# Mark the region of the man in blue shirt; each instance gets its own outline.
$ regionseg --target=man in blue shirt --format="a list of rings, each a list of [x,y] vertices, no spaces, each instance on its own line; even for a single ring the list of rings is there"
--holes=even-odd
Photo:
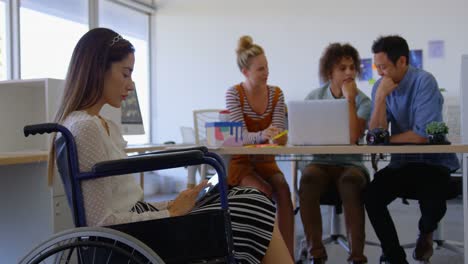
[[[388,262],[395,264],[407,263],[405,252],[400,245],[395,227],[387,207],[396,198],[410,195],[419,199],[421,215],[418,225],[420,234],[417,241],[413,256],[416,260],[427,261],[433,255],[432,240],[432,234],[446,211],[446,202],[450,173],[459,167],[458,160],[454,154],[439,154],[393,154],[389,165],[375,174],[374,179],[369,185],[365,194],[365,205],[371,223],[379,239]],[[443,99],[435,79],[431,74],[423,70],[415,68],[409,65],[409,48],[406,40],[399,36],[385,36],[377,39],[373,44],[374,61],[381,78],[373,85],[371,118],[369,124],[369,129],[380,128],[388,129],[389,123],[391,132],[390,143],[397,143],[422,144],[427,142],[426,125],[432,121],[442,121],[442,113]]]

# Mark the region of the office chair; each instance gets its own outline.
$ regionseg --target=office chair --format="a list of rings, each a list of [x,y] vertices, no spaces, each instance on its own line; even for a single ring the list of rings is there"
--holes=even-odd
[[[193,117],[195,137],[195,144],[198,145],[206,145],[206,131],[205,124],[208,122],[215,122],[219,121],[219,112],[225,109],[199,109],[193,111]]]
[[[195,186],[196,184],[196,175],[198,170],[200,176],[201,178],[201,167],[202,166],[199,165],[195,166],[187,166],[187,188],[191,188]],[[181,126],[180,128],[182,139],[182,144],[195,144],[195,132],[193,128],[191,127]]]
[[[62,259],[78,258],[78,263],[104,263],[104,257],[108,263],[162,263],[161,258],[167,263],[235,263],[233,256],[233,246],[228,205],[226,193],[225,170],[223,162],[218,155],[208,152],[205,147],[169,150],[132,156],[122,159],[102,162],[95,164],[90,172],[79,172],[76,148],[73,136],[68,129],[58,124],[49,123],[29,126],[24,127],[25,135],[59,132],[63,135],[55,141],[57,157],[56,162],[64,187],[68,202],[72,210],[74,225],[79,228],[62,233],[38,247],[38,249],[46,249],[47,254]],[[95,229],[82,229],[86,226],[86,222],[81,185],[81,181],[105,177],[123,175],[138,172],[151,171],[200,164],[208,164],[216,170],[219,176],[218,188],[220,193],[221,209],[175,217],[122,224],[98,228],[98,235]],[[39,263],[45,255],[44,251],[35,249],[20,263]],[[149,256],[142,261],[134,256],[139,251],[142,256]],[[131,235],[131,240],[126,236],[120,240],[115,237],[121,237],[121,232]],[[122,245],[121,240],[127,241]],[[111,256],[113,260],[107,260]]]
[[[193,111],[193,117],[195,137],[195,144],[199,146],[207,146],[206,137],[206,129],[205,124],[208,122],[215,122],[219,121],[219,112],[225,109],[199,109]],[[208,175],[213,175],[213,169],[203,164],[200,167],[200,175],[202,179],[210,176]]]
[[[443,218],[439,223],[437,229],[433,233],[433,240],[436,250],[444,248],[457,254],[464,254],[463,250],[464,244],[460,242],[456,241],[446,240],[443,238],[444,222]],[[462,195],[462,187],[457,177],[461,177],[459,172],[453,172],[450,177],[449,188],[446,200],[451,200],[456,198],[460,195]],[[374,172],[375,174],[378,170],[378,165],[379,160],[383,159],[383,154],[372,154],[371,159]],[[403,203],[408,205],[409,204],[408,200],[419,200],[419,198],[414,195],[410,194],[406,194],[400,197]],[[416,248],[416,242],[413,242],[400,245],[405,249]],[[380,258],[380,263],[387,263],[387,260],[383,252]],[[428,263],[427,261],[422,263]],[[462,159],[459,160],[462,162]]]
[[[350,251],[348,239],[342,229],[342,220],[341,218],[343,213],[342,202],[337,188],[334,186],[326,191],[320,198],[320,204],[329,206],[329,235],[323,238],[322,237],[323,245],[325,246],[332,243],[338,244],[345,249],[348,254]],[[299,260],[295,263],[308,263],[308,258],[309,259],[307,247],[307,242],[304,238],[301,242]],[[296,193],[296,197],[298,197],[297,174],[297,165],[295,163],[293,171],[293,183]],[[370,241],[365,241],[366,246],[367,245],[380,247],[381,244]],[[299,205],[295,210],[295,214],[297,214],[299,210]],[[369,177],[367,177],[369,183]]]

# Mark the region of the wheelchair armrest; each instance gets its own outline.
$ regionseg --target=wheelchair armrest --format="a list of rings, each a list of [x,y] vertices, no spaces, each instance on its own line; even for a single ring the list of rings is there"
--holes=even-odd
[[[38,133],[42,134],[46,133],[47,134],[55,132],[61,132],[61,130],[62,130],[60,125],[55,123],[42,123],[40,124],[28,125],[24,127],[23,132],[24,130],[24,134],[27,138],[30,135],[34,135]]]
[[[104,176],[105,175],[115,175],[157,170],[181,167],[191,165],[202,164],[204,161],[204,153],[198,150],[190,150],[188,151],[182,151],[166,153],[152,153],[145,155],[132,156],[124,159],[106,161],[95,164],[92,169],[93,174]]]

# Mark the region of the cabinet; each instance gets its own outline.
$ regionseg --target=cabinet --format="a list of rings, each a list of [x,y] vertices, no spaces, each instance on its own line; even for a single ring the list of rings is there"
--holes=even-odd
[[[56,79],[33,79],[29,80],[6,81],[0,82],[0,119],[2,123],[0,127],[0,134],[2,137],[0,141],[0,152],[8,152],[32,150],[46,150],[48,147],[48,140],[47,136],[39,136],[24,138],[23,129],[24,125],[45,122],[49,122],[53,120],[63,88],[64,81]]]
[[[0,215],[0,263],[16,263],[40,242],[51,237],[56,232],[73,227],[71,212],[59,177],[55,178],[53,186],[48,186],[47,179],[47,164],[43,158],[39,158],[37,162],[33,159],[30,163],[12,162],[0,163],[0,207],[3,211]],[[65,83],[63,79],[41,79],[0,81],[0,157],[14,158],[25,153],[46,153],[49,147],[50,141],[50,135],[36,135],[25,138],[23,130],[25,125],[49,122],[53,122],[62,94]],[[107,105],[101,110],[101,115],[112,120],[117,124],[121,124],[121,110]]]
[[[50,237],[53,233],[73,226],[70,211],[60,181],[56,180],[53,189],[47,185],[47,162],[35,162],[37,163],[6,165],[0,166],[0,207],[2,211],[0,223],[0,263],[15,263],[38,243]],[[2,124],[0,128],[0,153],[13,153],[42,150],[47,151],[49,143],[49,136],[43,135],[28,137],[24,137],[23,129],[24,125],[46,122],[52,122],[63,90],[64,81],[56,79],[33,79],[31,80],[24,80],[4,81],[0,82],[0,120]]]

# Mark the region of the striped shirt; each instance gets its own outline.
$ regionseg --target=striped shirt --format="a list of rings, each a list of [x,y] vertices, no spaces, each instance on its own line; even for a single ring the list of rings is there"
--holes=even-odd
[[[249,132],[244,121],[243,113],[251,118],[261,120],[265,118],[270,113],[273,111],[272,126],[282,129],[286,129],[285,106],[284,96],[281,90],[278,98],[278,102],[273,110],[273,101],[276,87],[272,86],[267,86],[268,90],[268,105],[266,111],[261,114],[255,112],[250,105],[245,94],[243,99],[244,103],[244,107],[243,112],[240,102],[240,96],[235,85],[227,90],[226,95],[226,107],[230,112],[230,121],[235,122],[242,122],[243,128],[243,144],[252,144],[265,143],[267,139],[263,137],[261,131],[257,132]]]

